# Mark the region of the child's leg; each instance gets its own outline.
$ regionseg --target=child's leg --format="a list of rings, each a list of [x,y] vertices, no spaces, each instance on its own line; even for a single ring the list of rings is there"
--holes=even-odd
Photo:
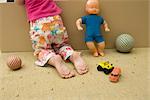
[[[104,42],[97,43],[98,47],[98,51],[101,56],[102,56],[106,55],[104,54],[105,42],[103,41]]]
[[[50,33],[49,28],[48,30],[49,26],[50,23],[46,23],[46,26],[42,21],[42,19],[40,20],[35,23],[29,23],[31,24],[31,28],[30,35],[32,42],[32,46],[34,50],[34,55],[36,55],[37,59],[37,61],[35,63],[40,66],[44,66],[47,63],[54,66],[58,72],[60,76],[65,78],[69,78],[75,75],[75,74],[66,67],[63,62],[61,57],[58,54],[57,56],[51,46],[51,41],[50,41],[52,37],[52,35]],[[47,29],[45,31],[41,30],[43,29]],[[41,22],[43,24],[40,24]],[[45,19],[44,21],[46,21]],[[39,21],[40,23],[38,23]],[[48,26],[48,29],[47,27]]]
[[[97,57],[98,56],[98,52],[96,47],[95,46],[94,42],[86,42],[86,44],[89,49],[93,55],[93,56]]]
[[[68,36],[65,28],[63,24],[62,20],[60,16],[56,16],[55,19],[56,20],[52,22],[55,22],[55,26],[58,26],[53,28],[58,31],[57,32],[55,35],[55,39],[53,39],[53,47],[56,52],[56,53],[60,54],[63,58],[65,60],[67,60],[69,57],[69,59],[75,66],[79,74],[83,74],[87,72],[88,70],[87,71],[87,66],[81,57],[79,53],[76,52],[69,46],[68,41]]]
[[[38,55],[37,57],[38,59],[36,62],[36,64],[42,66],[41,64],[43,64],[43,66],[47,63],[55,67],[60,76],[64,78],[69,78],[75,76],[75,73],[66,67],[63,60],[62,59],[60,55],[57,55],[53,52],[49,52],[49,50],[41,50]]]
[[[79,74],[84,74],[84,73],[88,72],[88,69],[86,64],[80,55],[80,52],[77,52],[73,50],[70,46],[64,46],[66,45],[62,46],[59,50],[59,53],[64,59],[65,60],[69,59],[74,65],[76,69]]]
[[[63,60],[62,59],[60,55],[57,55],[53,56],[53,57],[49,59],[48,64],[49,64],[55,67],[57,70],[60,76],[64,78],[69,78],[75,76],[75,73],[74,72],[69,70],[65,65]]]
[[[76,69],[79,74],[84,74],[88,72],[88,68],[86,63],[85,63],[83,59],[80,55],[80,52],[73,51],[75,52],[70,56],[69,60],[74,64]]]

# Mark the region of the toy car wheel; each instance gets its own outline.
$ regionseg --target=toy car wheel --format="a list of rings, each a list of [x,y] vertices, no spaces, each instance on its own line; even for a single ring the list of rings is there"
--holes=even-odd
[[[111,69],[110,68],[110,73],[113,71],[114,67]]]
[[[111,73],[114,68],[113,66],[113,68],[108,70],[108,69],[105,68],[104,71],[105,74],[107,74]]]
[[[97,70],[99,71],[103,71],[103,68],[99,65],[98,64]]]
[[[103,70],[105,74],[109,74],[110,72],[108,69],[104,68]]]

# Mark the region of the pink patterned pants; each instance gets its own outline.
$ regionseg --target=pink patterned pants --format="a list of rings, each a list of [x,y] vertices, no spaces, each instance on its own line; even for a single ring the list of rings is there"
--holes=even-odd
[[[57,54],[60,54],[63,58],[65,60],[70,57],[73,53],[73,49],[72,48],[68,43],[68,36],[65,28],[62,21],[61,17],[59,15],[55,15],[57,16],[41,18],[37,20],[30,22],[30,36],[32,43],[32,47],[34,50],[34,55],[37,56],[37,61],[35,63],[36,65],[43,66],[47,63],[50,58]]]

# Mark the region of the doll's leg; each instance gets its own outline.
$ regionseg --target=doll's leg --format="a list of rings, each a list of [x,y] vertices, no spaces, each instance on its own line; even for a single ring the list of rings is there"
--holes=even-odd
[[[100,55],[100,56],[104,56],[104,52],[105,44],[104,39],[100,34],[99,36],[95,36],[95,41],[97,42],[97,46],[98,52]]]
[[[98,47],[98,51],[101,56],[102,56],[106,55],[104,54],[105,42],[103,41],[104,42],[97,43]]]
[[[98,56],[98,52],[96,47],[94,43],[95,42],[86,42],[86,44],[89,49],[93,55],[93,56],[97,57]]]

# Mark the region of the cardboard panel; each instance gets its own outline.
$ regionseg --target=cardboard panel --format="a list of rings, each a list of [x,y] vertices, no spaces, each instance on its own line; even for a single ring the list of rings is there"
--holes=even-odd
[[[109,25],[111,29],[111,32],[107,33],[103,32],[104,37],[106,41],[106,47],[109,48],[114,48],[114,43],[117,36],[123,32],[131,33],[131,35],[135,38],[136,42],[135,47],[146,47],[150,46],[149,41],[149,34],[148,21],[149,1],[147,0],[100,0],[101,9],[101,13],[100,14],[105,18]],[[28,34],[29,32],[29,25],[27,21],[24,6],[19,6],[13,3],[8,3],[10,4],[0,4],[0,28],[1,46],[1,50],[4,51],[32,51],[31,44],[31,42]],[[63,9],[63,13],[61,15],[63,19],[69,35],[70,43],[75,49],[87,49],[85,44],[84,41],[84,31],[78,31],[75,25],[75,23],[76,19],[87,14],[84,12],[84,8],[86,0],[66,0],[62,1],[57,1],[57,4]]]

